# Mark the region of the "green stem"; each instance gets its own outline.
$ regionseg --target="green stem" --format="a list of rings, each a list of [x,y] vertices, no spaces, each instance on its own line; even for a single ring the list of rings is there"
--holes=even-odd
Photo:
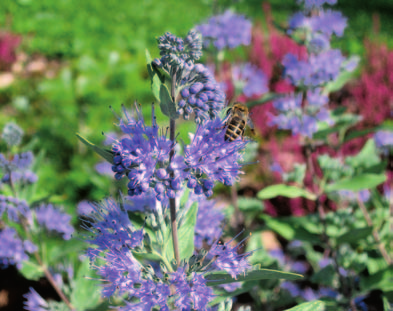
[[[180,264],[180,258],[178,240],[177,226],[176,215],[176,203],[175,198],[169,198],[170,211],[171,223],[172,233],[173,245],[175,257],[178,267]],[[176,124],[175,119],[170,118],[170,139],[173,145],[174,146],[175,142],[175,134]],[[176,75],[176,72],[172,75],[171,92],[172,101],[175,102]],[[171,162],[174,153],[174,147],[170,151],[169,157]],[[175,177],[173,171],[171,174],[171,178]]]

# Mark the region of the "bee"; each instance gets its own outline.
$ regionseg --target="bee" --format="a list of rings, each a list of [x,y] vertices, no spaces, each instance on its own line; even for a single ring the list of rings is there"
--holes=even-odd
[[[238,138],[240,135],[244,140],[244,133],[248,123],[251,130],[252,135],[256,135],[254,130],[252,121],[249,116],[250,114],[247,106],[241,103],[235,103],[232,107],[228,109],[227,114],[228,119],[225,126],[227,127],[225,134],[225,140],[231,142]]]

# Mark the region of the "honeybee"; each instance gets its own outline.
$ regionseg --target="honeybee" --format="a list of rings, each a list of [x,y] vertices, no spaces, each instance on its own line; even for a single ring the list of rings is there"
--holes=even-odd
[[[238,138],[240,135],[244,140],[244,133],[248,122],[252,135],[256,135],[254,130],[252,121],[249,116],[250,114],[247,106],[241,103],[235,103],[232,107],[228,109],[227,113],[228,119],[226,123],[227,128],[225,134],[225,140],[231,142]]]

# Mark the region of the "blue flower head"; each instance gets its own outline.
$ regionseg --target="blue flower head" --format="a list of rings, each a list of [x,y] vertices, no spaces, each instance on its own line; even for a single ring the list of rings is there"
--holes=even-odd
[[[159,129],[155,117],[153,105],[152,114],[152,126],[147,126],[139,109],[136,106],[137,118],[132,117],[124,110],[126,120],[120,120],[119,126],[123,133],[129,136],[115,141],[112,146],[114,157],[112,169],[115,173],[115,178],[119,180],[126,175],[129,180],[128,187],[128,195],[131,196],[139,195],[146,192],[151,188],[155,190],[157,197],[160,201],[166,196],[175,196],[174,192],[178,187],[174,187],[170,175],[171,171],[168,166],[170,161],[169,154],[174,146],[164,133],[159,133]]]
[[[178,37],[168,32],[161,36],[157,38],[158,46],[160,50],[161,59],[155,59],[153,63],[160,68],[165,68],[168,72],[172,72],[171,68],[175,68],[176,70],[191,66],[197,60],[201,57],[202,53],[202,40],[201,36],[198,32],[194,30],[190,30],[187,35],[184,39]]]
[[[223,223],[225,216],[222,211],[217,205],[217,201],[212,199],[207,199],[205,196],[201,195],[190,194],[190,195],[187,201],[186,208],[189,208],[194,201],[198,202],[198,211],[196,224],[195,229],[194,244],[196,249],[200,249],[203,248],[204,244],[211,245],[215,241],[221,237],[223,230]]]
[[[244,273],[252,267],[248,259],[249,256],[251,256],[252,252],[248,252],[240,254],[239,255],[238,251],[243,245],[244,240],[233,246],[231,243],[234,240],[232,240],[224,244],[222,244],[219,240],[214,243],[209,251],[209,256],[215,258],[213,265],[213,269],[225,271],[229,274],[234,278],[236,278],[236,276]]]
[[[9,265],[16,265],[17,269],[21,269],[23,262],[29,259],[29,255],[26,253],[34,253],[37,249],[36,245],[28,240],[22,241],[18,236],[16,231],[12,228],[7,227],[0,232],[0,266],[5,267]]]
[[[180,89],[179,96],[177,96],[177,114],[182,115],[184,119],[188,120],[191,114],[194,113],[196,123],[202,123],[207,120],[216,118],[219,112],[224,108],[225,102],[225,94],[221,89],[220,85],[216,81],[214,77],[211,73],[208,68],[201,64],[196,64],[189,69],[183,71],[179,81]]]
[[[26,294],[23,296],[28,300],[24,302],[24,309],[30,311],[45,311],[49,310],[49,306],[47,302],[31,287],[30,286],[30,291]]]
[[[225,48],[229,48],[231,49],[241,45],[249,45],[251,41],[251,32],[252,26],[251,22],[243,16],[236,14],[229,10],[226,10],[223,14],[214,16],[209,19],[207,23],[196,26],[196,29],[202,33],[204,40],[204,46],[208,46],[212,43],[216,49],[221,50]]]
[[[23,136],[23,131],[17,124],[13,122],[8,122],[5,126],[2,133],[1,138],[6,142],[8,146],[16,146],[20,144]]]
[[[306,11],[310,11],[313,9],[320,9],[325,3],[331,5],[333,5],[337,3],[337,0],[297,0],[298,5],[299,4],[303,4]]]
[[[4,174],[1,178],[0,182],[5,183],[9,183],[25,185],[35,183],[38,179],[37,175],[33,173],[30,169],[33,163],[34,159],[34,155],[30,151],[14,155],[12,160],[7,160],[4,155],[0,153],[0,167]]]
[[[302,94],[292,94],[288,96],[277,99],[273,104],[276,109],[280,114],[271,118],[271,125],[276,125],[281,129],[291,130],[293,135],[300,134],[304,136],[311,137],[318,129],[317,125],[318,121],[322,121],[332,124],[328,110],[325,107],[328,102],[327,96],[323,95],[320,89],[316,88],[307,92],[306,105],[302,108]]]
[[[242,66],[234,66],[232,69],[232,75],[236,86],[239,85],[243,93],[248,97],[259,96],[267,92],[268,92],[268,81],[266,75],[257,67],[249,63],[247,63]]]
[[[387,155],[393,148],[393,132],[384,130],[381,130],[376,133],[375,132],[374,138],[376,147],[383,153]]]
[[[199,125],[195,134],[190,144],[185,147],[184,164],[182,163],[183,171],[187,171],[188,184],[188,188],[193,189],[195,194],[204,194],[208,196],[212,195],[212,190],[214,186],[214,182],[219,181],[227,186],[231,185],[236,181],[237,177],[241,173],[242,164],[238,162],[243,158],[241,152],[249,141],[243,141],[240,137],[232,142],[226,141],[224,137],[226,129],[223,126],[226,121],[219,118],[214,119],[216,120],[211,120],[202,125]]]
[[[6,212],[7,212],[8,219],[14,222],[16,222],[20,223],[22,219],[23,218],[29,220],[31,219],[31,213],[28,205],[26,201],[10,196],[6,196],[0,195],[0,219],[5,211]]]
[[[68,240],[70,239],[73,232],[74,232],[74,227],[70,224],[71,216],[57,209],[51,204],[44,204],[35,210],[36,217],[39,224],[46,227],[48,231],[54,231],[62,234],[63,239]]]

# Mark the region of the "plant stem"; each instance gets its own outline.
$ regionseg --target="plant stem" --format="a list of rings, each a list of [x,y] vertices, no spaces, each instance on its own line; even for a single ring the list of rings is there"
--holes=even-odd
[[[351,311],[357,311],[356,306],[352,302],[352,291],[351,287],[347,286],[347,283],[345,279],[341,274],[339,270],[339,265],[337,257],[337,253],[331,244],[329,237],[327,233],[327,229],[326,214],[320,200],[320,198],[323,192],[323,188],[318,189],[316,182],[317,177],[314,166],[311,156],[312,151],[312,147],[309,143],[305,147],[306,162],[308,169],[313,178],[313,191],[316,196],[316,200],[315,202],[316,206],[322,226],[322,232],[321,239],[325,244],[327,249],[327,253],[330,253],[333,261],[333,267],[335,271],[338,276],[340,285],[340,290],[343,294],[350,302]]]
[[[61,299],[67,306],[70,310],[74,311],[75,309],[74,308],[68,299],[62,291],[57,285],[52,275],[47,268],[43,263],[38,251],[37,250],[34,254],[34,255],[37,261],[44,273],[46,277]],[[28,240],[32,241],[30,231],[25,218],[22,218],[21,223],[27,236]],[[8,170],[9,176],[9,184],[12,191],[14,198],[15,196],[16,199],[17,195],[12,179],[11,170]]]
[[[35,253],[34,251],[34,255],[39,265],[42,269],[46,277],[61,299],[67,306],[70,310],[74,311],[75,310],[73,306],[65,295],[56,283],[52,275],[45,265],[44,264],[37,250]],[[27,236],[30,241],[32,240],[31,237],[29,229],[26,222],[22,219],[22,224]]]
[[[243,215],[240,210],[238,204],[238,197],[236,183],[234,183],[231,187],[231,200],[235,210],[235,218],[234,225],[237,231],[237,229],[241,226],[244,221],[244,219]]]
[[[392,265],[392,261],[388,254],[384,245],[381,241],[380,237],[377,230],[376,230],[374,226],[371,218],[364,204],[361,200],[359,193],[357,196],[357,201],[360,208],[365,218],[368,225],[368,226],[372,228],[372,234],[374,238],[383,257],[388,265]]]
[[[169,198],[170,211],[171,223],[172,235],[173,245],[175,258],[178,266],[180,265],[180,258],[178,240],[177,226],[176,215],[176,203],[175,198]],[[172,141],[173,147],[170,152],[169,156],[171,161],[174,154],[175,136],[176,123],[175,119],[170,118],[170,140]],[[176,72],[174,72],[172,76],[171,89],[171,95],[173,103],[175,103],[175,99],[176,77]],[[171,174],[171,178],[175,177],[173,171]]]

